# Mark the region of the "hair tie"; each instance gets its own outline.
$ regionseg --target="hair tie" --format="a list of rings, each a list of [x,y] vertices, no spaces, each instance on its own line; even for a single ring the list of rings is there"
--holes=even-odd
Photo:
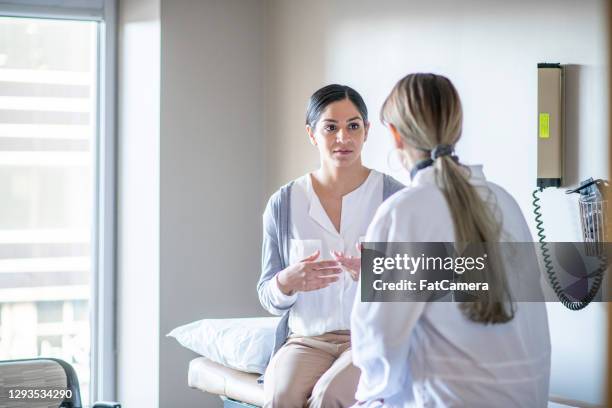
[[[428,167],[432,166],[437,158],[444,156],[449,156],[456,163],[458,163],[458,157],[452,153],[454,153],[454,147],[451,145],[439,144],[429,151],[430,157],[417,162],[415,166],[411,169],[410,173],[411,179],[414,179],[416,175],[419,171]],[[417,148],[419,150],[426,151],[428,150]]]
[[[452,155],[454,151],[454,147],[451,145],[443,144],[439,144],[432,149],[430,153],[430,158],[435,161],[438,158],[443,156]]]

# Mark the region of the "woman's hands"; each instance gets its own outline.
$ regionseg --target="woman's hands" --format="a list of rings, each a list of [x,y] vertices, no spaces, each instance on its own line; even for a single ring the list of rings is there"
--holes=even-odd
[[[343,252],[335,251],[331,251],[332,255],[337,259],[334,261],[316,261],[320,254],[319,249],[310,256],[286,268],[277,275],[276,278],[279,289],[286,295],[292,295],[297,292],[304,291],[311,291],[324,288],[337,281],[342,270],[341,265],[345,268],[353,280],[358,281],[361,268],[361,258],[357,256],[347,256]],[[357,243],[356,247],[359,253],[361,250],[361,244]]]
[[[324,288],[337,281],[342,270],[339,261],[314,261],[321,255],[318,249],[310,256],[294,264],[289,266],[276,275],[277,283],[280,290],[286,295],[292,295],[297,292],[302,291],[311,291]]]
[[[361,267],[361,258],[354,256],[346,256],[343,252],[335,251],[331,251],[332,254],[341,265],[344,266],[351,277],[356,282],[359,278]],[[358,252],[361,253],[361,244],[357,242],[356,247]]]

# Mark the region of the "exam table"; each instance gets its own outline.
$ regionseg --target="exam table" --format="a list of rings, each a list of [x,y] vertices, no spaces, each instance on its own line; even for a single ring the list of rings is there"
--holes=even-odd
[[[189,365],[188,378],[188,385],[193,388],[206,392],[219,395],[223,401],[223,408],[230,408],[261,407],[263,404],[263,385],[258,383],[259,374],[247,373],[223,366],[204,357],[198,357],[191,361]]]

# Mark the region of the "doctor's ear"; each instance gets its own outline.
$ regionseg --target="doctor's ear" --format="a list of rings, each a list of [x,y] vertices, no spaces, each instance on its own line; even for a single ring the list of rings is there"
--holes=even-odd
[[[314,135],[314,131],[312,127],[310,125],[306,125],[306,130],[308,134],[309,138],[310,141],[313,146],[317,146],[317,143]]]
[[[364,126],[365,130],[364,138],[364,142],[366,142],[368,137],[370,126],[370,122],[366,122]]]
[[[389,124],[388,126],[391,133],[394,139],[395,145],[396,148],[402,150],[404,147],[404,142],[402,137],[397,129],[393,124]]]

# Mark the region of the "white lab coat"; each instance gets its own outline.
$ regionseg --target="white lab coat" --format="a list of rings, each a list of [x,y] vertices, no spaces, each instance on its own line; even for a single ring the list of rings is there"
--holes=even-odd
[[[401,302],[379,303],[363,303],[357,295],[351,317],[351,332],[353,359],[362,372],[356,395],[357,401],[369,401],[360,407],[546,407],[548,398],[550,367],[550,342],[545,303],[518,303],[514,319],[505,324],[485,325],[468,320],[460,311],[457,303],[411,303]],[[433,166],[418,172],[410,187],[395,194],[379,208],[366,234],[366,242],[454,242],[454,235],[452,219],[442,192],[435,186]],[[514,199],[502,188],[485,180],[481,166],[470,166],[472,176],[470,180],[479,190],[488,201],[495,202],[502,220],[503,240],[518,242],[531,242],[532,238],[522,212]]]

